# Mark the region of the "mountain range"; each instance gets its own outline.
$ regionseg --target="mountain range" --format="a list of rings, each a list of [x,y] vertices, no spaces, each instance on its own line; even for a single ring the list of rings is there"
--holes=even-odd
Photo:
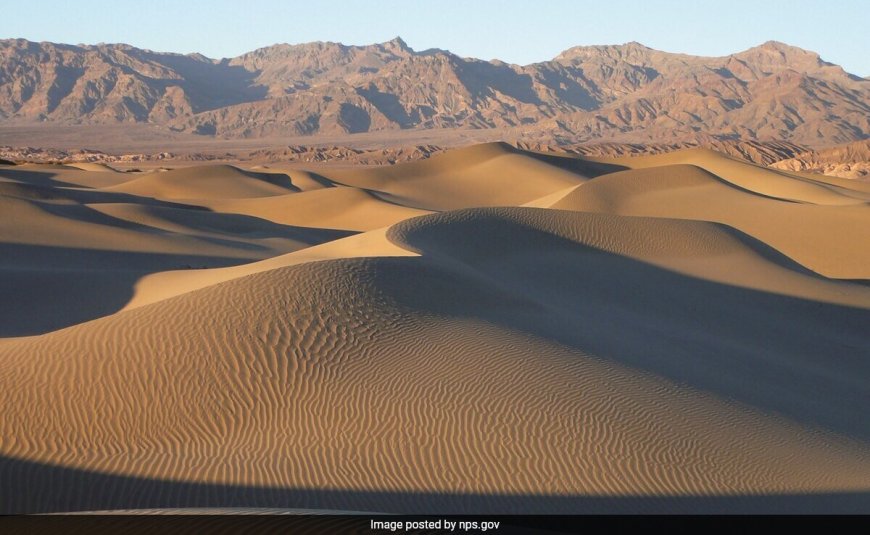
[[[74,125],[151,123],[175,131],[227,138],[250,138],[432,129],[501,129],[517,138],[562,144],[595,140],[634,143],[691,141],[701,139],[782,140],[809,146],[826,146],[870,138],[870,82],[820,58],[817,53],[773,41],[724,57],[703,57],[657,51],[635,42],[610,46],[584,46],[567,49],[552,60],[523,66],[461,57],[441,49],[414,51],[400,37],[384,43],[358,47],[326,42],[295,45],[279,44],[220,61],[196,54],[159,53],[122,44],[71,45],[13,39],[0,41],[0,126],[42,123]]]

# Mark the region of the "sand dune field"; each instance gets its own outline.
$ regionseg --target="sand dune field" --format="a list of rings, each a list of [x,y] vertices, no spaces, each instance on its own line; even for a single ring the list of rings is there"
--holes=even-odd
[[[155,509],[372,511],[411,513],[770,512],[870,512],[870,183],[769,169],[703,149],[612,159],[544,155],[494,143],[449,150],[423,161],[384,167],[318,167],[284,171],[217,165],[125,173],[100,164],[0,166],[0,514]]]

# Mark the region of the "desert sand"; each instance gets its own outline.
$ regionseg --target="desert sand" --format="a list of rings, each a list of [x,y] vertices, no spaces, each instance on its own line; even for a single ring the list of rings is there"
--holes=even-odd
[[[0,513],[156,510],[310,510],[421,513],[754,512],[868,512],[870,506],[870,196],[870,183],[764,168],[702,148],[642,157],[602,158],[547,155],[492,142],[448,151],[423,161],[380,167],[264,169],[211,165],[131,173],[100,165],[0,165]]]

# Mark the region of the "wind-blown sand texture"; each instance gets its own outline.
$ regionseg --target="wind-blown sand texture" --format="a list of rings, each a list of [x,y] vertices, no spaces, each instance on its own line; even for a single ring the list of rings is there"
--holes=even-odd
[[[130,174],[104,168],[39,165],[0,166],[0,296],[0,513],[18,513],[188,508],[375,511],[412,513],[753,512],[867,512],[870,506],[870,219],[870,186],[859,182],[770,170],[702,149],[646,157],[598,159],[536,154],[498,143],[448,151],[423,162],[371,168],[316,168],[285,174],[218,165]]]

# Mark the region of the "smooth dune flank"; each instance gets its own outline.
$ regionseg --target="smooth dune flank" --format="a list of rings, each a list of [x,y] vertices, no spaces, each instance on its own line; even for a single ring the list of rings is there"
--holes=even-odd
[[[237,166],[203,166],[139,173],[61,166],[0,166],[0,291],[4,301],[0,350],[0,513],[130,510],[310,510],[430,513],[747,512],[866,512],[870,506],[870,420],[865,415],[870,387],[870,192],[863,185],[760,168],[713,152],[694,150],[653,157],[590,159],[544,155],[489,143],[450,151],[422,162],[365,168],[315,167],[268,173]]]

